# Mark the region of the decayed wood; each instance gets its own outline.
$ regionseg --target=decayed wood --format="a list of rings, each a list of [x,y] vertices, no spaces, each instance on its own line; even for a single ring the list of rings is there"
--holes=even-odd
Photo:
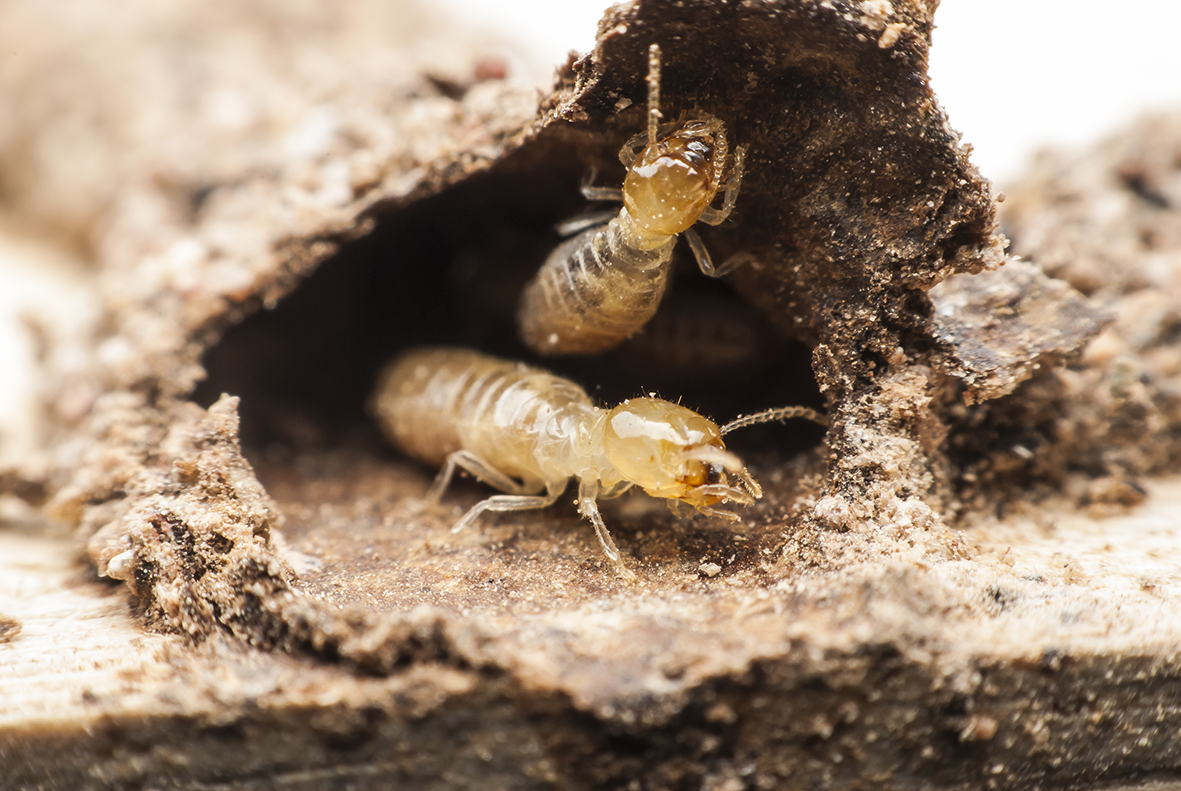
[[[753,591],[736,610],[725,604],[727,581],[685,571],[680,599],[646,622],[635,592],[605,597],[591,621],[557,605],[514,595],[520,632],[486,643],[447,629],[451,655],[396,667],[377,677],[318,659],[248,651],[220,641],[195,648],[179,638],[143,632],[116,588],[84,578],[64,541],[0,532],[0,611],[23,626],[0,650],[0,749],[7,788],[216,787],[320,788],[348,780],[354,788],[451,787],[478,779],[504,787],[600,787],[644,775],[656,786],[677,787],[685,776],[726,787],[791,787],[803,780],[978,788],[1006,776],[1013,784],[1115,787],[1118,778],[1169,776],[1180,754],[1181,711],[1174,697],[1181,631],[1170,603],[1181,590],[1181,564],[1176,557],[1181,480],[1153,481],[1148,500],[1136,514],[1098,520],[1065,508],[1044,507],[1000,521],[982,519],[968,534],[978,557],[1003,568],[973,611],[957,595],[980,570],[972,562],[934,563],[913,558],[798,579],[790,591],[774,586]],[[341,589],[313,574],[307,584],[322,597],[355,603],[366,591]],[[655,660],[662,694],[651,699],[653,679],[632,675]],[[476,619],[493,628],[506,611],[486,603]],[[664,635],[657,657],[636,657],[637,649],[650,650],[652,630]],[[452,664],[460,651],[483,660],[479,667]],[[613,753],[620,738],[630,742],[632,759]],[[631,696],[602,698],[613,685],[632,690]],[[851,585],[865,592],[855,602],[845,593]],[[735,621],[746,644],[733,644]]]
[[[205,788],[314,788],[349,782],[360,789],[386,787],[400,779],[415,787],[441,787],[448,772],[461,773],[482,766],[489,781],[528,780],[506,754],[509,771],[488,770],[483,758],[498,742],[498,733],[483,731],[468,713],[482,704],[471,698],[479,677],[470,671],[442,666],[418,666],[389,679],[360,678],[344,668],[247,651],[231,644],[209,643],[197,651],[186,639],[145,632],[116,588],[93,579],[76,563],[71,542],[0,531],[0,610],[22,629],[0,643],[0,789]],[[523,721],[508,751],[513,758],[536,758],[538,733],[529,742]],[[462,746],[472,767],[455,766],[451,743],[457,735],[491,740]]]
[[[169,668],[167,653],[183,644],[173,637],[147,633],[139,627],[118,590],[107,583],[93,580],[78,566],[69,542],[25,534],[6,532],[0,535],[0,585],[0,612],[11,626],[4,636],[0,657],[3,693],[0,697],[0,718],[6,733],[43,726],[59,727],[70,722],[81,730],[94,725],[103,712],[95,704],[99,699],[131,704],[131,699],[164,687],[175,680],[175,671]]]
[[[964,283],[962,277],[1003,263],[988,185],[971,166],[924,80],[933,9],[921,2],[695,2],[621,5],[606,16],[595,52],[566,66],[548,98],[501,83],[423,77],[404,61],[400,89],[325,65],[315,97],[292,86],[308,134],[243,174],[199,158],[180,167],[121,163],[136,189],[94,233],[106,315],[84,376],[50,380],[48,406],[66,440],[51,449],[58,474],[33,483],[55,492],[51,513],[76,527],[92,569],[67,565],[75,546],[0,531],[0,563],[23,569],[3,595],[0,752],[13,787],[362,787],[764,788],[856,784],[868,787],[1069,787],[1177,776],[1181,712],[1170,694],[1178,676],[1174,528],[1165,517],[1181,498],[1178,480],[1149,480],[1174,454],[1169,332],[1127,349],[1153,361],[1145,381],[1117,356],[1076,355],[1103,318],[1081,295],[1025,266]],[[828,402],[834,424],[828,436],[757,434],[743,450],[768,494],[732,528],[651,510],[642,497],[620,501],[606,516],[639,581],[628,585],[602,565],[589,530],[569,507],[487,520],[458,536],[446,529],[483,491],[459,485],[438,510],[418,507],[431,473],[385,449],[363,408],[384,357],[415,341],[498,345],[500,311],[555,240],[550,225],[579,207],[578,180],[596,166],[602,174],[642,116],[644,51],[661,38],[668,112],[707,105],[752,150],[735,220],[705,237],[717,257],[747,256],[732,285],[790,336],[753,347],[774,364],[746,384],[720,388],[697,358],[670,378],[680,395],[747,411],[790,396]],[[749,304],[683,277],[699,322],[751,312]],[[620,357],[571,366],[586,384],[637,391]],[[1138,199],[1179,160],[1161,157],[1122,181]],[[1021,302],[1041,305],[1041,323],[1003,313]],[[68,629],[73,613],[99,613],[96,630]],[[52,676],[27,673],[44,656],[64,662]],[[1123,342],[1137,323],[1117,319]]]

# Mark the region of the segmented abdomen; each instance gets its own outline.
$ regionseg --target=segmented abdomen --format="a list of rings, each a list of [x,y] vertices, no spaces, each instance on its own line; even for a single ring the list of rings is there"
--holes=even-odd
[[[510,362],[463,349],[419,348],[397,357],[381,374],[373,406],[382,427],[395,444],[411,456],[439,467],[450,453],[462,449],[475,454],[505,474],[539,484],[555,476],[549,466],[538,461],[536,450],[547,422],[555,411],[577,405],[593,408],[590,397],[574,383],[522,363]]]
[[[676,237],[659,237],[668,241],[651,250],[640,250],[628,244],[622,224],[618,216],[604,226],[585,231],[558,246],[523,292],[518,312],[518,326],[521,339],[539,354],[591,354],[607,350],[639,331],[656,312],[668,281],[669,265]]]

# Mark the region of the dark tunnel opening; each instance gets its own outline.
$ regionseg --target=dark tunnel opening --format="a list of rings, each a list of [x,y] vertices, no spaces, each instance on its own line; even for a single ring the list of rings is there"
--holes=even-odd
[[[304,452],[350,446],[383,457],[396,457],[366,410],[379,369],[400,351],[418,345],[458,345],[538,365],[577,381],[602,405],[649,393],[679,402],[722,423],[740,415],[790,403],[824,409],[810,366],[810,349],[782,333],[726,283],[702,276],[685,244],[679,244],[672,283],[657,315],[643,332],[609,353],[589,358],[538,358],[516,338],[515,321],[518,294],[560,239],[555,224],[587,208],[577,188],[584,171],[571,151],[541,157],[509,158],[494,171],[474,177],[439,194],[380,216],[372,233],[344,245],[274,309],[257,312],[227,331],[203,359],[208,375],[194,396],[205,407],[224,393],[240,396],[241,437],[247,456],[272,447]],[[799,420],[787,425],[763,425],[737,431],[726,440],[740,452],[768,462],[788,458],[819,444],[824,429]]]

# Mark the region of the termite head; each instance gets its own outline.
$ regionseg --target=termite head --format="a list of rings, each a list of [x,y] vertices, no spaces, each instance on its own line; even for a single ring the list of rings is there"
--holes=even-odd
[[[637,398],[623,402],[608,413],[604,434],[604,450],[610,462],[626,480],[642,488],[649,496],[678,500],[701,510],[718,503],[728,501],[750,504],[762,493],[738,457],[725,449],[719,427],[713,422],[687,408],[656,398]]]
[[[703,120],[693,120],[682,124],[670,135],[648,143],[630,166],[623,185],[623,202],[630,216],[648,231],[664,235],[680,234],[694,224],[713,200],[719,188],[721,177],[720,169],[726,158],[726,141],[721,122],[713,117]]]

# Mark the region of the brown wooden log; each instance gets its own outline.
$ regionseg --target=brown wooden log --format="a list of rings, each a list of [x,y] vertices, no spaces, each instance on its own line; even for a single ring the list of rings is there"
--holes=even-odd
[[[1066,268],[1053,270],[1085,295],[1029,266],[1004,263],[991,194],[929,92],[924,72],[934,9],[921,2],[693,2],[622,5],[606,14],[595,51],[564,66],[552,94],[427,69],[421,40],[396,69],[363,23],[380,12],[361,1],[327,13],[341,36],[310,48],[352,58],[323,60],[310,87],[289,69],[306,44],[242,60],[262,84],[288,91],[298,124],[259,125],[231,138],[160,109],[185,144],[144,140],[139,156],[103,160],[124,186],[61,228],[91,239],[105,312],[81,371],[46,366],[53,473],[4,475],[6,494],[53,493],[47,515],[72,527],[72,538],[0,526],[0,788],[790,788],[803,786],[1077,788],[1174,779],[1180,771],[1175,547],[1176,343],[1166,309],[1151,323],[1133,309],[1153,284],[1119,275],[1110,303]],[[582,207],[577,184],[592,167],[609,179],[615,150],[642,125],[646,50],[662,44],[667,112],[706,107],[752,148],[734,222],[702,235],[717,258],[747,257],[728,287],[678,271],[676,288],[702,324],[761,311],[744,380],[702,358],[659,352],[637,379],[626,352],[562,367],[607,399],[632,395],[662,376],[687,403],[722,414],[802,401],[829,408],[830,433],[755,431],[740,449],[768,494],[734,526],[666,514],[641,494],[605,511],[637,582],[616,579],[570,504],[487,520],[457,536],[446,528],[486,491],[460,483],[437,510],[416,507],[433,474],[384,447],[364,408],[379,365],[411,343],[465,343],[504,354],[522,353],[503,329],[519,287],[557,240],[551,225]],[[1169,229],[1177,158],[1146,156],[1117,189]],[[131,63],[158,63],[175,52],[135,24],[119,35]],[[188,8],[165,29],[219,31],[225,7]],[[1057,207],[1014,191],[1017,221],[1057,223]],[[269,6],[246,4],[245,35],[284,23]],[[453,51],[470,57],[480,42],[447,33]],[[224,74],[197,86],[224,98]]]

